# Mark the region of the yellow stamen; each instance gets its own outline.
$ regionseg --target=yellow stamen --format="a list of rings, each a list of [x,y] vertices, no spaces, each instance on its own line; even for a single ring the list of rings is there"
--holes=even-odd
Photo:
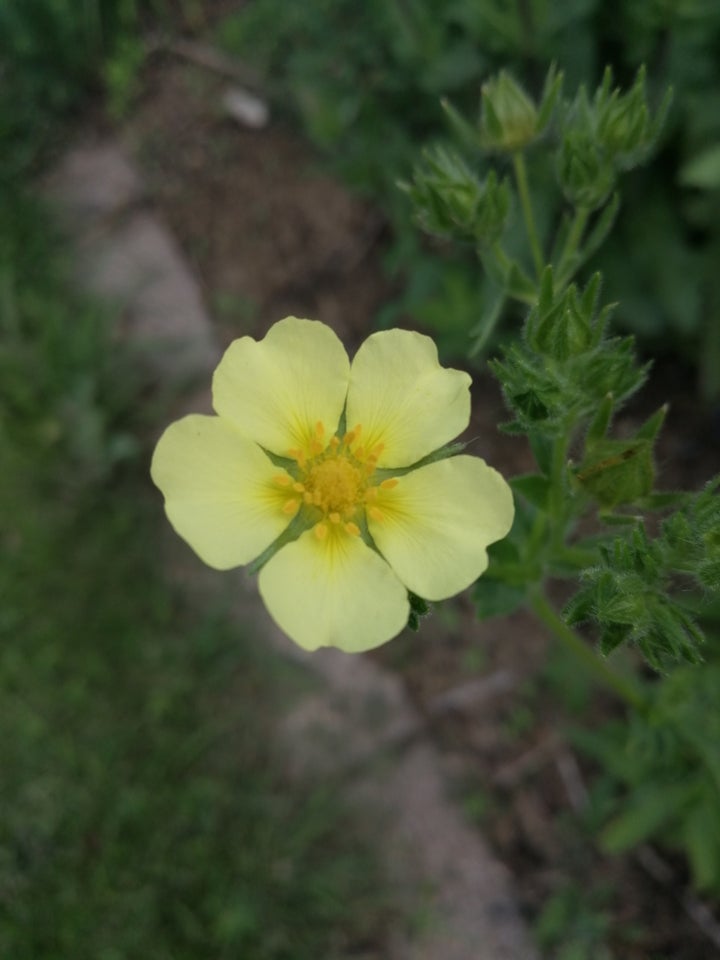
[[[279,475],[276,475],[273,479],[274,482],[280,486],[285,487],[289,486],[292,482],[292,478],[287,474],[283,474]]]
[[[294,498],[286,501],[282,509],[283,513],[290,516],[294,515],[297,511],[300,505],[300,501]]]
[[[325,428],[322,422],[318,421],[304,451],[299,448],[289,451],[299,464],[299,477],[291,479],[292,489],[301,496],[286,510],[295,512],[301,502],[316,521],[314,529],[317,540],[325,540],[333,530],[341,529],[350,536],[363,536],[358,519],[366,513],[375,521],[382,521],[386,515],[376,505],[381,490],[392,490],[399,481],[391,477],[375,485],[371,479],[384,445],[380,443],[370,446],[357,444],[363,427],[358,424],[341,436],[335,435],[325,441]],[[289,481],[283,481],[282,485],[287,486]]]

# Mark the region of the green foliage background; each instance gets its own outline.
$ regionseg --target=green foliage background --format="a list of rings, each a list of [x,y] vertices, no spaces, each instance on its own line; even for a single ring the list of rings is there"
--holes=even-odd
[[[262,65],[270,89],[288,93],[310,136],[327,151],[347,181],[381,199],[392,220],[396,240],[387,262],[391,270],[401,267],[407,277],[406,294],[380,318],[386,324],[406,310],[433,329],[449,353],[466,353],[466,338],[490,294],[474,274],[469,257],[463,270],[457,259],[444,267],[419,244],[408,228],[407,207],[394,189],[397,179],[406,179],[420,148],[432,140],[446,140],[448,128],[439,101],[446,96],[467,117],[477,116],[480,83],[501,68],[508,68],[532,92],[538,94],[549,62],[564,70],[567,89],[596,86],[609,63],[619,84],[627,86],[642,63],[647,66],[650,100],[657,102],[668,85],[674,89],[674,104],[660,149],[650,166],[630,176],[617,228],[593,266],[602,269],[614,297],[622,303],[617,320],[639,335],[652,353],[680,354],[697,365],[699,388],[710,398],[720,394],[719,283],[716,265],[720,252],[720,113],[720,8],[711,0],[638,0],[630,5],[616,0],[569,0],[561,5],[545,0],[510,3],[499,0],[369,0],[361,5],[348,0],[313,0],[289,7],[280,0],[254,0],[244,11],[222,22],[216,33],[225,48]],[[539,183],[533,199],[542,222],[544,184]]]

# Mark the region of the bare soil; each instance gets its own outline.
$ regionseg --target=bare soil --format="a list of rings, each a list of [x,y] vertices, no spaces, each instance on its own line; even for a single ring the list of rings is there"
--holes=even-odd
[[[631,960],[706,960],[718,951],[688,912],[686,876],[682,862],[648,850],[638,856],[607,858],[596,849],[588,823],[586,795],[595,771],[573,748],[566,730],[580,719],[558,694],[558,684],[580,682],[567,667],[559,682],[546,665],[554,660],[548,638],[526,613],[478,625],[467,597],[439,607],[417,634],[407,633],[375,654],[401,675],[443,751],[457,784],[458,798],[512,872],[525,914],[532,922],[550,896],[567,888],[581,893],[597,914],[609,917],[606,939],[614,956]],[[317,318],[334,327],[351,352],[372,329],[375,312],[398,288],[382,269],[388,230],[381,212],[354,196],[324,171],[316,155],[296,133],[278,122],[261,131],[243,129],[223,113],[220,101],[226,82],[204,70],[169,60],[158,62],[148,74],[144,98],[123,133],[141,165],[155,204],[193,263],[223,343],[243,334],[262,336],[270,324],[289,314]],[[674,372],[677,411],[659,453],[671,484],[696,486],[718,466],[707,462],[706,423],[698,422],[695,405]],[[508,475],[528,469],[531,464],[524,442],[500,434],[496,425],[506,418],[498,392],[490,376],[475,380],[473,421],[468,432],[473,450]],[[594,726],[618,710],[617,704],[589,691],[580,704],[582,724]],[[625,420],[627,429],[664,399],[658,386]],[[583,957],[600,959],[606,955],[591,947]]]

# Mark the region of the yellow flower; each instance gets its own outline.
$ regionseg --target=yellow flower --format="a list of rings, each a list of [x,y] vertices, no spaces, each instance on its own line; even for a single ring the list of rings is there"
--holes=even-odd
[[[275,324],[261,342],[246,336],[231,343],[212,379],[215,416],[190,415],[171,425],[160,438],[152,462],[152,479],[164,494],[167,515],[174,528],[209,566],[223,570],[254,561],[284,533],[280,547],[259,571],[259,590],[272,617],[291,638],[307,650],[332,645],[353,653],[379,646],[400,632],[409,618],[408,590],[430,601],[448,598],[471,584],[487,567],[487,546],[509,533],[514,511],[511,491],[501,476],[478,457],[459,455],[412,467],[455,437],[468,425],[470,413],[469,375],[440,367],[434,343],[428,337],[398,329],[373,334],[361,345],[352,363],[334,332],[322,323],[290,317]]]

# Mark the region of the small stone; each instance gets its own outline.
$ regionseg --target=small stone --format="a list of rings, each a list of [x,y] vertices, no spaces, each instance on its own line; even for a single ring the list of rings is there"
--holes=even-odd
[[[227,113],[241,125],[253,129],[261,129],[267,126],[269,119],[269,109],[267,103],[255,95],[240,87],[232,87],[227,90],[223,96],[222,103]]]

